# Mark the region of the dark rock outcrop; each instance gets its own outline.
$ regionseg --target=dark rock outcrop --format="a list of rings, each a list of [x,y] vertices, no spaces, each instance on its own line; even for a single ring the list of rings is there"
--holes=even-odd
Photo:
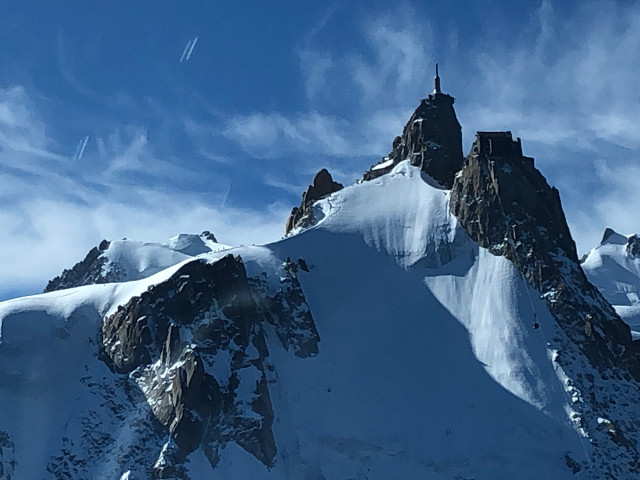
[[[412,165],[420,167],[423,171],[447,188],[451,188],[455,175],[462,167],[463,161],[461,127],[457,119],[453,106],[454,98],[448,95],[440,93],[434,93],[423,99],[405,126],[402,135],[395,138],[392,150],[387,156],[383,158],[380,164],[371,168],[364,176],[363,180],[370,180],[388,172],[398,163],[408,159]]]
[[[276,451],[271,429],[272,414],[266,409],[259,415],[252,404],[270,405],[263,362],[268,355],[260,323],[261,319],[251,295],[242,260],[229,255],[212,264],[195,261],[185,265],[169,279],[132,300],[103,323],[103,359],[115,372],[132,374],[145,393],[157,419],[167,427],[176,446],[174,459],[180,463],[203,442],[213,466],[217,463],[218,449],[232,439],[243,446],[249,431],[260,436],[264,443],[251,444],[250,452],[267,465],[272,463]],[[217,379],[206,370],[213,371],[217,353],[222,351],[228,353],[232,373],[229,378]],[[241,382],[255,382],[247,388],[255,398],[238,398],[237,392]]]
[[[155,286],[122,306],[103,322],[101,357],[114,372],[131,375],[143,391],[156,418],[166,429],[171,438],[154,468],[155,479],[179,476],[188,454],[201,447],[213,467],[226,443],[235,442],[267,466],[273,465],[276,449],[271,427],[274,417],[268,387],[270,381],[269,354],[263,328],[266,321],[272,324],[284,346],[301,358],[317,354],[319,337],[295,273],[284,267],[278,292],[271,292],[265,279],[248,278],[241,258],[228,255],[212,264],[196,261],[185,264],[168,280]]]
[[[297,227],[306,227],[313,224],[313,218],[312,205],[318,200],[330,194],[342,189],[343,185],[334,181],[327,169],[323,168],[314,177],[313,182],[302,195],[301,203],[299,207],[294,207],[285,225],[285,234],[287,234],[293,229]]]
[[[8,433],[4,431],[0,430],[0,479],[12,480],[14,477],[14,473],[17,463],[15,460],[15,446]]]
[[[204,230],[200,235],[203,239],[218,243],[216,242],[218,242],[214,234],[207,230]]]
[[[103,272],[103,267],[107,259],[102,254],[110,245],[110,241],[104,240],[96,247],[92,248],[85,258],[70,269],[65,269],[62,274],[49,281],[43,293],[85,285],[114,282],[119,281],[120,277],[118,271]]]
[[[636,257],[640,257],[640,236],[634,234],[629,237],[626,244],[626,252],[631,256]]]
[[[542,174],[534,167],[533,159],[522,155],[519,139],[514,142],[510,132],[479,132],[461,171],[456,175],[451,194],[450,209],[473,239],[494,254],[505,256],[522,273],[528,284],[540,292],[558,327],[544,337],[548,347],[555,351],[553,360],[567,376],[563,385],[572,398],[572,408],[578,409],[569,416],[577,428],[587,432],[591,442],[600,448],[593,449],[585,471],[605,467],[610,479],[640,471],[640,451],[627,438],[639,435],[640,424],[616,406],[624,403],[626,398],[637,397],[640,366],[637,343],[633,342],[629,328],[597,289],[587,279],[578,261],[575,245],[571,237],[562,209],[558,190],[549,186]],[[612,464],[609,458],[617,458]]]
[[[300,358],[312,357],[319,353],[318,345],[320,338],[300,284],[297,277],[298,268],[308,272],[308,268],[303,258],[293,263],[288,257],[283,266],[286,274],[281,280],[281,287],[275,295],[270,295],[266,284],[259,279],[250,279],[254,296],[258,302],[258,307],[263,314],[267,322],[274,326],[281,342],[286,349],[291,351]]]
[[[613,237],[619,237],[620,235],[612,229],[610,228],[606,228],[601,241],[600,244],[608,243],[609,239]]]
[[[542,293],[548,292],[547,298],[549,307],[571,339],[577,343],[586,345],[583,326],[590,314],[590,325],[600,327],[604,335],[594,332],[587,343],[598,342],[599,349],[584,348],[593,356],[618,356],[618,346],[631,347],[630,330],[596,288],[589,283],[579,265],[576,248],[564,216],[558,191],[548,185],[545,178],[535,167],[532,158],[523,156],[519,138],[513,142],[510,132],[478,132],[477,137],[461,171],[456,177],[452,190],[450,208],[472,238],[496,255],[504,255],[523,273],[531,285]],[[585,296],[594,300],[588,304],[584,301]]]

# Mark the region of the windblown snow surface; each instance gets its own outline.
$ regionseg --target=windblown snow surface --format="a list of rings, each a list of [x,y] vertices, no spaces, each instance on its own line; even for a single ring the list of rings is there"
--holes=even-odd
[[[640,258],[629,253],[626,247],[633,234],[627,236],[612,232],[601,244],[590,251],[582,263],[582,267],[590,282],[594,284],[614,307],[619,316],[632,328],[632,333],[635,339],[640,338]]]
[[[188,466],[191,479],[387,480],[392,479],[582,479],[567,466],[566,455],[579,462],[587,456],[581,437],[568,419],[570,406],[544,335],[556,327],[544,303],[505,258],[493,256],[470,240],[448,209],[449,193],[404,161],[389,174],[344,189],[318,202],[315,209],[316,226],[265,247],[236,248],[222,252],[243,256],[248,273],[265,271],[276,284],[285,258],[304,258],[310,270],[298,275],[321,338],[318,356],[300,359],[285,351],[275,332],[266,327],[273,374],[269,388],[275,414],[273,428],[278,452],[271,470],[233,443],[221,452],[221,461],[213,472],[201,449],[190,455]],[[88,286],[0,303],[0,427],[11,439],[1,451],[0,463],[13,479],[56,478],[46,471],[53,455],[59,455],[62,439],[71,442],[91,433],[91,425],[109,426],[112,438],[92,443],[97,450],[86,454],[102,459],[92,478],[143,479],[130,453],[157,458],[162,444],[144,439],[149,409],[139,391],[122,391],[115,377],[97,357],[96,339],[102,316],[177,270],[181,263],[136,282]],[[130,406],[118,416],[108,412],[105,404],[123,402],[126,397]],[[223,253],[208,253],[209,261],[216,261]],[[534,330],[534,314],[541,327]]]
[[[100,256],[107,258],[103,268],[103,274],[107,274],[111,271],[118,272],[119,281],[139,280],[150,276],[168,267],[198,255],[213,252],[218,252],[230,248],[228,245],[214,242],[203,235],[178,234],[162,244],[142,242],[127,239],[110,242],[109,246]]]

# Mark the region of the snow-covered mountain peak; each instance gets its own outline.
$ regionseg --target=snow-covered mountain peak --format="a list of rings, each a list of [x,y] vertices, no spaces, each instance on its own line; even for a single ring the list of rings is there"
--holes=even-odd
[[[49,282],[44,291],[47,292],[85,285],[118,282],[133,281],[145,278],[183,261],[202,254],[221,251],[232,247],[217,242],[216,238],[210,232],[206,231],[199,235],[187,234],[180,234],[175,236],[163,243],[152,243],[126,239],[113,241],[103,240],[98,247],[93,248],[84,259]]]
[[[213,234],[207,231],[206,231],[199,235],[189,234],[180,234],[173,237],[166,242],[162,244],[177,252],[190,256],[195,256],[210,252],[215,252],[230,248],[230,246],[218,242]]]
[[[381,169],[345,189],[322,169],[287,222],[288,237],[269,245],[235,248],[218,244],[213,234],[179,235],[160,245],[130,241],[103,242],[81,262],[50,283],[46,294],[0,303],[0,478],[106,478],[187,480],[212,477],[260,480],[314,480],[414,478],[457,480],[464,478],[526,479],[630,479],[638,477],[640,425],[638,348],[627,327],[582,272],[558,196],[509,132],[479,132],[469,155],[463,161],[452,96],[437,93],[422,101]],[[621,244],[613,237],[599,249],[627,249],[632,237]]]
[[[623,245],[627,243],[629,237],[620,234],[610,228],[606,228],[601,241],[601,245],[612,244]]]
[[[640,237],[636,234],[622,235],[608,228],[600,245],[592,249],[585,257],[582,262],[582,267],[590,282],[594,284],[614,307],[623,320],[633,328],[635,338],[640,338],[640,284],[640,258],[638,251]]]

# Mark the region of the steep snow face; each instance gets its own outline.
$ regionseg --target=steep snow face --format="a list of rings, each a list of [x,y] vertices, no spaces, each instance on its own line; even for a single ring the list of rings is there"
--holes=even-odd
[[[189,256],[173,249],[166,245],[139,242],[127,240],[112,241],[103,255],[107,260],[103,266],[103,275],[106,276],[110,273],[115,273],[120,281],[138,280],[154,274],[166,268],[189,258]]]
[[[448,208],[448,191],[442,189],[417,168],[403,161],[388,175],[338,192],[320,203],[324,218],[316,228],[334,233],[353,233],[363,238],[366,244],[392,257],[396,263],[422,279],[426,294],[432,294],[468,331],[474,353],[494,378],[510,391],[538,408],[557,408],[562,402],[554,372],[547,358],[546,343],[540,331],[533,331],[533,323],[552,320],[537,292],[529,288],[521,274],[505,258],[492,255],[470,240]]]
[[[590,251],[582,263],[582,267],[590,282],[594,284],[604,296],[614,307],[623,320],[631,326],[635,338],[640,338],[640,256],[634,246],[640,244],[640,240],[637,235],[622,235],[608,229],[601,244]]]
[[[55,475],[64,471],[55,465],[63,465],[76,445],[85,444],[84,458],[96,456],[103,459],[92,478],[116,478],[117,458],[133,451],[139,445],[144,445],[152,428],[144,411],[149,409],[145,404],[128,402],[122,381],[113,377],[106,365],[97,358],[98,333],[102,319],[93,305],[108,301],[109,293],[100,299],[94,296],[99,288],[105,295],[108,286],[100,285],[53,293],[6,302],[1,305],[0,382],[0,427],[13,446],[10,458],[6,449],[1,454],[6,464],[3,479],[58,478],[75,478],[71,469],[68,477]],[[132,423],[126,427],[117,419],[119,414]],[[110,412],[109,405],[123,409],[118,413]],[[7,471],[8,464],[14,466]]]
[[[567,425],[567,401],[547,351],[544,331],[553,332],[552,319],[544,303],[526,286],[508,260],[488,254],[468,238],[448,211],[446,192],[424,181],[419,170],[402,162],[388,176],[344,189],[320,202],[316,216],[322,219],[311,229],[271,246],[279,257],[304,258],[311,272],[298,274],[320,335],[319,356],[300,362],[286,362],[274,340],[270,345],[277,381],[270,387],[276,413],[275,430],[280,465],[288,478],[414,478],[426,475],[435,479],[472,478],[576,478],[566,464],[565,452],[578,461],[585,457],[578,435]]]
[[[420,262],[422,267],[435,268],[447,264],[460,255],[463,261],[471,259],[474,247],[454,217],[448,211],[448,192],[416,167],[411,166],[407,160],[398,164],[388,175],[347,188],[324,199],[316,204],[314,216],[321,219],[318,226],[326,230],[337,233],[352,233],[361,236],[367,245],[392,256],[398,264],[405,268],[413,266]]]

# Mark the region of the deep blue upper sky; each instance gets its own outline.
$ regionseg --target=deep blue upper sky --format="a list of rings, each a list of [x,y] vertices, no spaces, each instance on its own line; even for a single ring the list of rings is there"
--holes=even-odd
[[[78,260],[100,239],[126,237],[158,242],[177,233],[210,230],[227,243],[261,243],[280,237],[287,214],[315,172],[325,166],[342,182],[350,184],[389,151],[391,142],[420,100],[432,89],[433,64],[440,61],[443,89],[454,96],[467,152],[476,130],[509,130],[522,138],[525,154],[535,156],[538,167],[560,190],[572,230],[582,253],[595,245],[607,225],[629,234],[638,230],[640,133],[640,66],[635,57],[640,48],[640,2],[470,2],[407,1],[397,5],[381,1],[252,1],[150,2],[14,2],[0,7],[0,160],[2,234],[0,297],[39,290],[49,277]]]

